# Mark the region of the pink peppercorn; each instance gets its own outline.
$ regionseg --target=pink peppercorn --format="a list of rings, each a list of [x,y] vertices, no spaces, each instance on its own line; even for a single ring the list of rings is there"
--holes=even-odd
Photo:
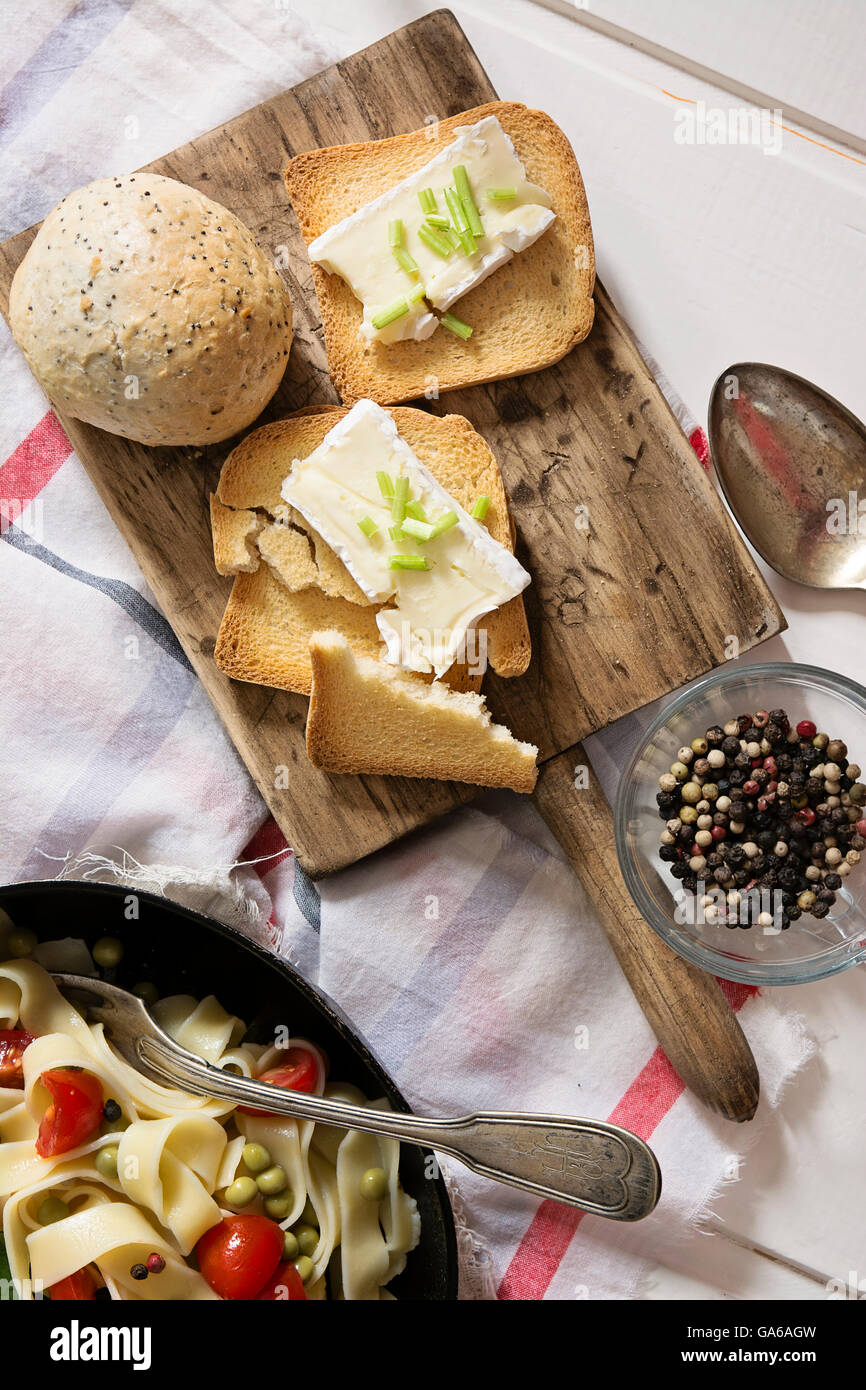
[[[753,779],[748,779],[743,785],[743,791],[746,796],[753,796],[757,795],[760,789],[758,783]]]
[[[153,1252],[147,1259],[146,1264],[147,1270],[151,1273],[161,1273],[165,1268],[165,1260],[159,1253]]]
[[[866,816],[856,823],[856,829],[858,834],[866,838]]]
[[[796,813],[796,820],[808,828],[814,823],[816,818],[815,811],[809,807],[805,807]]]
[[[726,838],[726,829],[720,825],[714,825],[711,830],[710,833],[713,839],[717,841],[720,841]]]
[[[816,736],[817,728],[813,721],[807,720],[802,720],[796,726],[797,733],[800,735],[801,739],[810,740]]]

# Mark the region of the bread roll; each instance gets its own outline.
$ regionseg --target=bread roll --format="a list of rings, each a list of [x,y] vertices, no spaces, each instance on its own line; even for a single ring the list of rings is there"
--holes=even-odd
[[[234,214],[195,190],[170,178],[141,173],[97,180],[65,198],[46,219],[16,273],[9,298],[12,332],[51,400],[73,417],[148,445],[202,445],[226,439],[251,423],[273,395],[284,373],[291,342],[291,308],[287,290],[273,263]]]

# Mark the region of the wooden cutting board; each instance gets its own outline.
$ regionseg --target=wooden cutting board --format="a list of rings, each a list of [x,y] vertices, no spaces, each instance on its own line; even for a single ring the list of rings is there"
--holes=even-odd
[[[519,557],[534,577],[526,598],[535,653],[528,673],[518,681],[489,680],[489,705],[519,736],[540,744],[542,760],[569,749],[588,733],[726,660],[733,638],[742,652],[783,629],[784,621],[704,471],[699,466],[620,315],[599,286],[595,325],[589,339],[560,364],[537,374],[446,395],[429,409],[465,414],[486,438],[501,461],[517,527]],[[94,429],[58,412],[71,441],[139,564],[271,810],[307,871],[317,876],[350,863],[474,795],[476,789],[454,784],[320,774],[307,762],[304,744],[306,699],[270,689],[230,682],[213,665],[214,644],[230,583],[214,572],[207,505],[229,444],[200,450],[150,449]],[[497,95],[452,14],[439,10],[147,167],[199,188],[238,214],[267,248],[288,248],[288,278],[295,312],[295,341],[284,383],[262,420],[314,403],[334,402],[306,252],[283,188],[282,171],[290,156],[311,148],[402,133],[493,99]],[[6,314],[11,278],[36,229],[32,228],[0,246],[0,305]],[[281,766],[290,768],[288,791],[274,786]]]

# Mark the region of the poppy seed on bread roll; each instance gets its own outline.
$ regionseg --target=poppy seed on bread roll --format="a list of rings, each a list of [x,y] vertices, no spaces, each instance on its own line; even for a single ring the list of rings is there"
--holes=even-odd
[[[276,391],[288,361],[292,319],[288,291],[270,258],[235,215],[194,189],[167,177],[140,173],[100,179],[69,195],[48,215],[16,273],[10,294],[10,323],[15,338],[44,389],[60,409],[81,420],[146,444],[202,445],[226,439],[253,422]]]

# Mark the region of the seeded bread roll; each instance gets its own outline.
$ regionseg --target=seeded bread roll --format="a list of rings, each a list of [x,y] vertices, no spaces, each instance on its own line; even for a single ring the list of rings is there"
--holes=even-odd
[[[284,372],[291,343],[291,305],[280,274],[245,226],[226,209],[185,184],[151,173],[100,179],[69,195],[49,214],[16,273],[9,298],[12,332],[45,390],[61,410],[91,424],[149,445],[202,445],[227,439],[254,421],[274,393]]]

